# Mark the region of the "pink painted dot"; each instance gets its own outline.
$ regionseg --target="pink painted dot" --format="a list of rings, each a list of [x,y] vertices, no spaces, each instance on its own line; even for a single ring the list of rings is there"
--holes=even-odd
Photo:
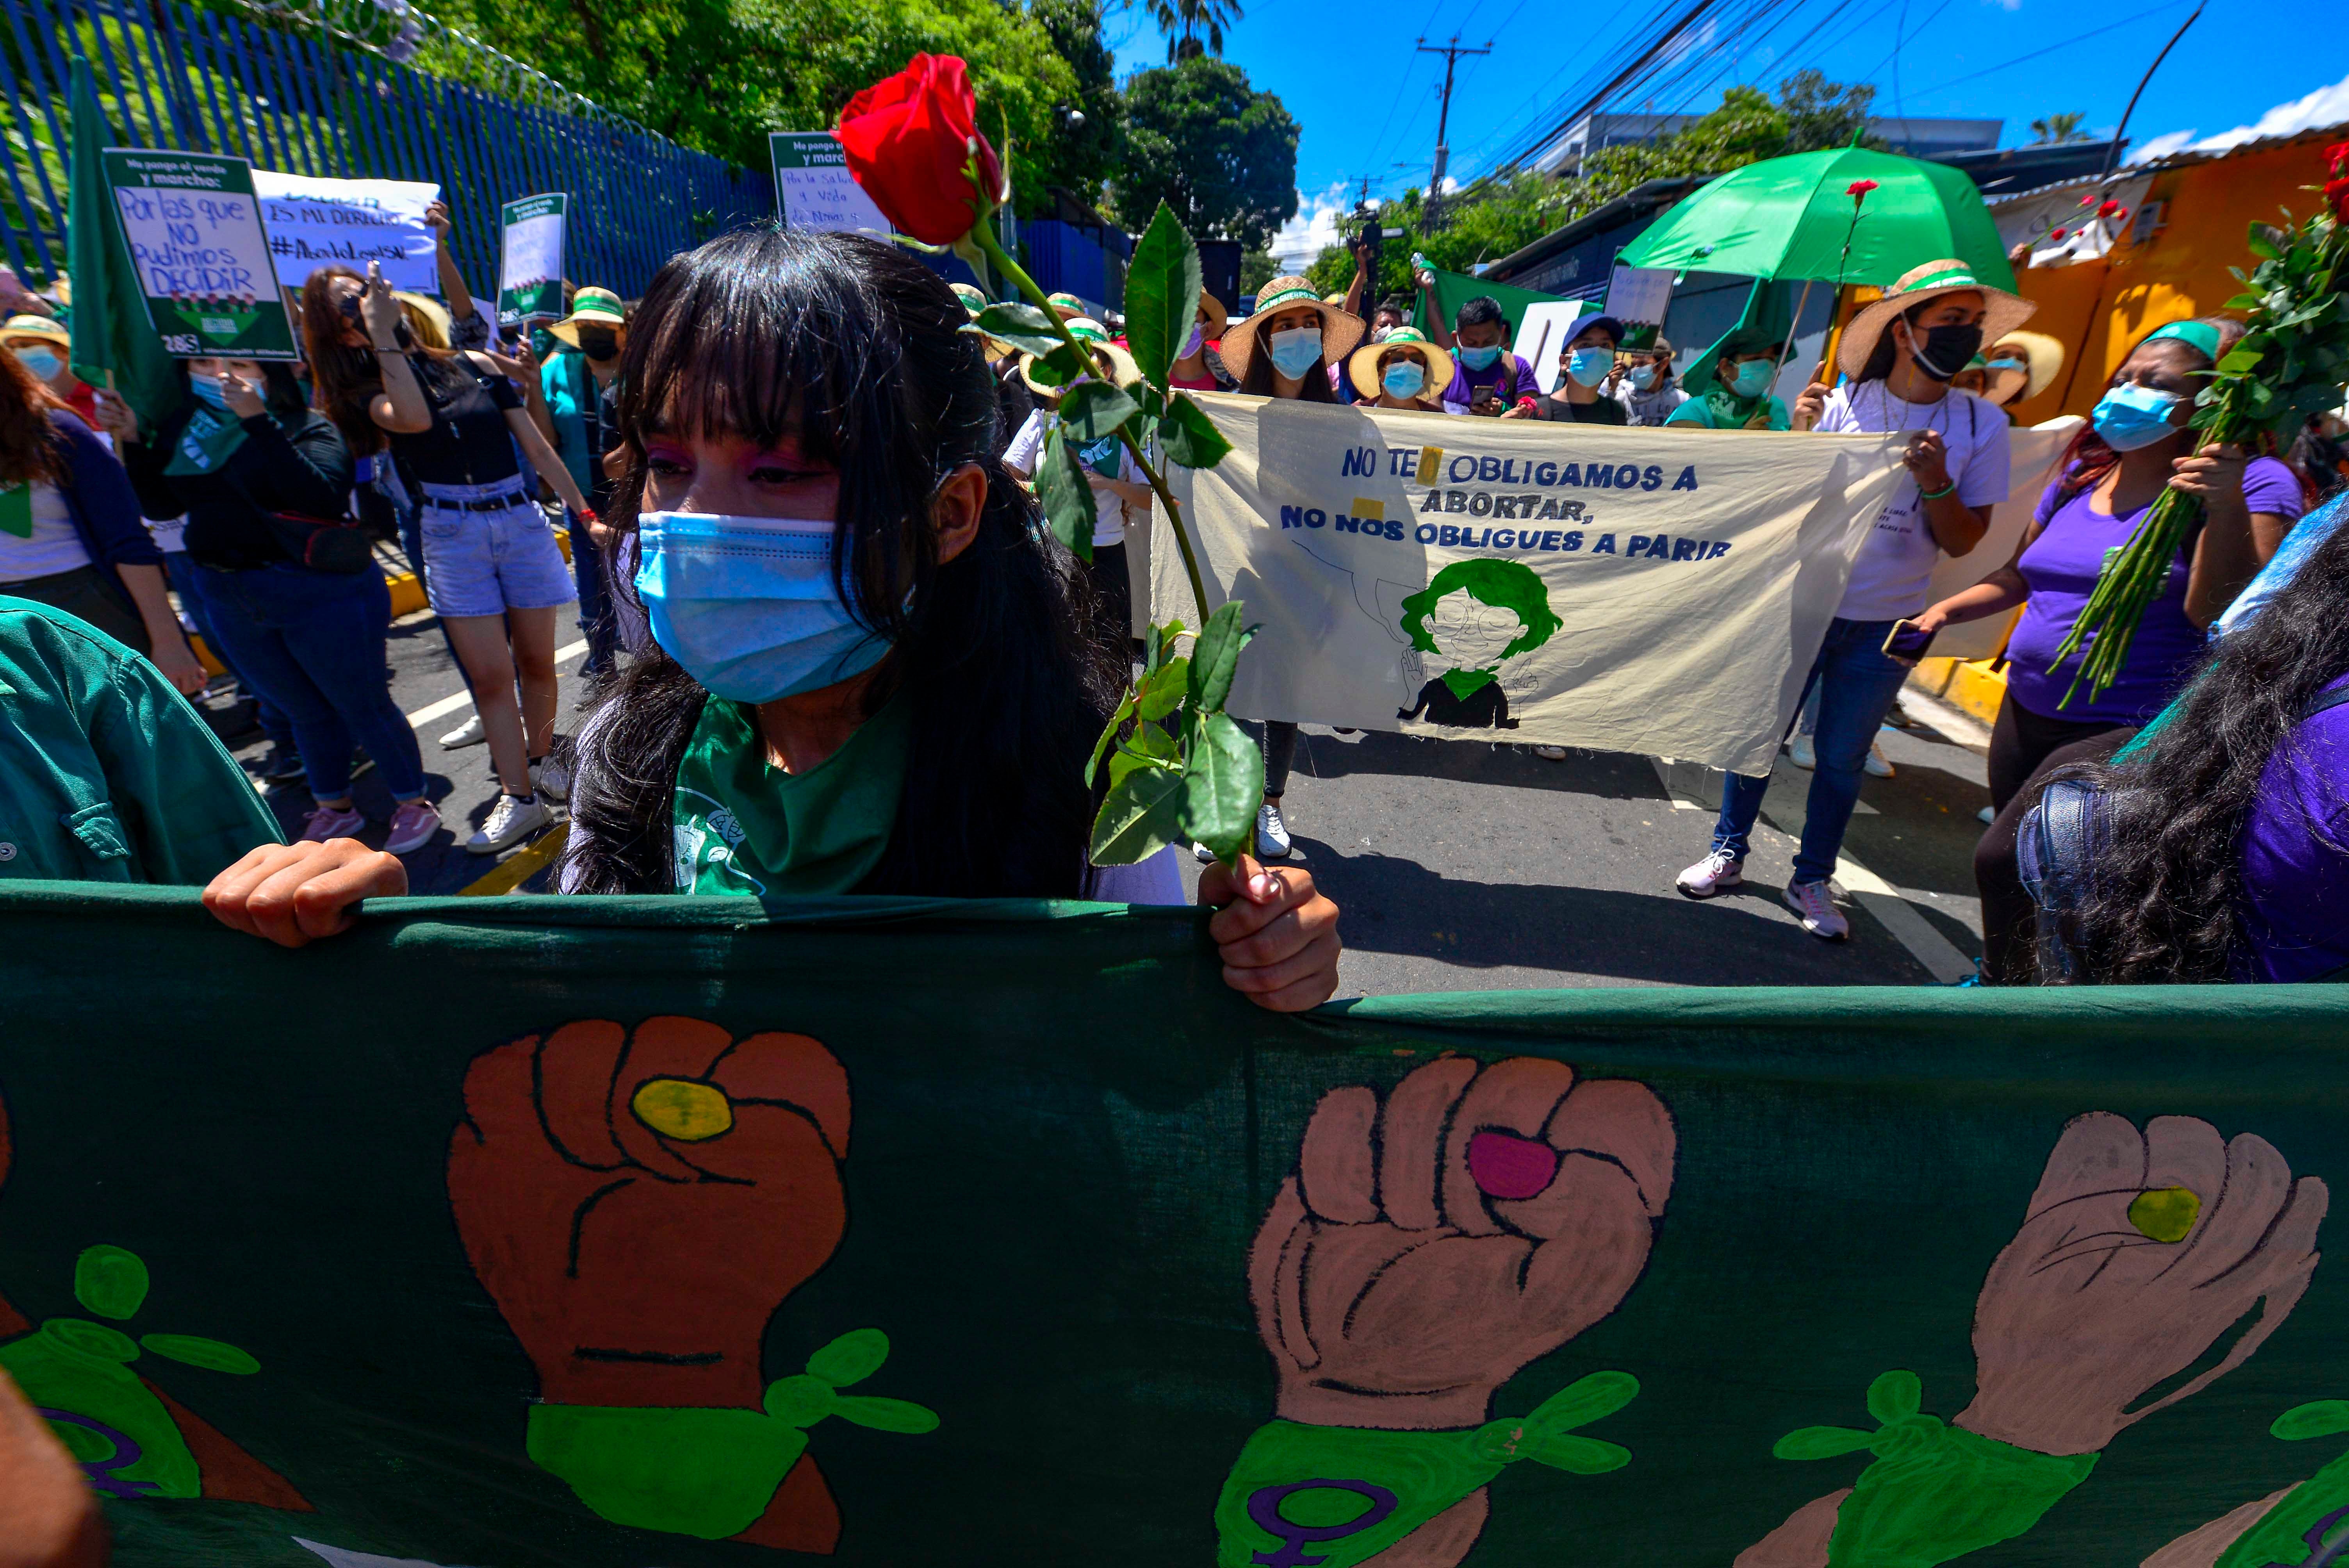
[[[1487,1130],[1475,1133],[1469,1141],[1467,1155],[1470,1174],[1481,1191],[1502,1200],[1522,1200],[1535,1197],[1547,1189],[1556,1175],[1559,1156],[1548,1143],[1504,1132]]]

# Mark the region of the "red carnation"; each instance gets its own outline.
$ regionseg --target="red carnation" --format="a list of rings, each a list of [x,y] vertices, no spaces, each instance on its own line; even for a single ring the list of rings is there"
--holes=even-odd
[[[1854,199],[1856,206],[1861,202],[1868,193],[1878,188],[1878,182],[1871,179],[1862,179],[1855,181],[1847,188],[1847,194]]]
[[[2095,204],[2098,199],[2093,191],[2083,196],[2080,200],[2079,205],[2085,207]]]
[[[2050,236],[2051,241],[2061,242],[2066,237],[2067,232],[2065,229],[2059,228],[2053,231]]]
[[[835,134],[843,148],[851,174],[896,230],[929,244],[950,244],[969,233],[982,213],[999,200],[1003,181],[999,158],[975,127],[976,101],[962,58],[916,53],[905,69],[858,93],[843,109]],[[965,167],[975,160],[985,194],[974,187]]]
[[[2121,205],[2116,201],[2107,200],[2098,207],[2098,216],[2110,219],[2117,216],[2122,211]]]

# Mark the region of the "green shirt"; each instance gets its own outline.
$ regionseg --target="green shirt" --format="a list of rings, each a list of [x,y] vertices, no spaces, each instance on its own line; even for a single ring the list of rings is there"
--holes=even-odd
[[[1713,412],[1702,396],[1692,396],[1671,413],[1665,420],[1666,425],[1694,425],[1704,428],[1717,428]],[[1788,431],[1791,427],[1790,418],[1784,401],[1774,396],[1769,398],[1769,419],[1767,428],[1775,431]]]
[[[275,820],[211,729],[149,661],[71,615],[26,600],[0,596],[0,878],[201,885],[255,847],[284,842]]]
[[[712,696],[707,703],[678,769],[673,811],[674,883],[678,892],[782,897],[847,893],[876,868],[887,846],[903,789],[910,735],[910,704],[895,697],[854,732],[839,750],[805,774],[791,774],[770,764],[752,707]]]

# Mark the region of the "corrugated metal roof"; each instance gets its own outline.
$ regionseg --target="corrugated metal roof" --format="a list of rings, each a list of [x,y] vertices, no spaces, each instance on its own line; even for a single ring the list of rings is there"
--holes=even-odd
[[[2221,150],[2197,150],[2192,149],[2128,166],[2132,171],[2161,170],[2223,160],[2236,156],[2305,141],[2349,138],[2349,120],[2330,125],[2249,141]]]

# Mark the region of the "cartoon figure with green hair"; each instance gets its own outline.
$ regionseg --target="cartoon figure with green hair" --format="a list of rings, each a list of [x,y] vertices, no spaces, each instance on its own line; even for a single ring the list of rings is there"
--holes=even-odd
[[[1480,558],[1454,562],[1442,569],[1425,588],[1403,599],[1402,632],[1413,647],[1450,665],[1423,686],[1413,707],[1398,710],[1397,717],[1444,727],[1516,728],[1497,675],[1502,662],[1544,645],[1563,624],[1550,608],[1543,580],[1530,568],[1515,561]]]

